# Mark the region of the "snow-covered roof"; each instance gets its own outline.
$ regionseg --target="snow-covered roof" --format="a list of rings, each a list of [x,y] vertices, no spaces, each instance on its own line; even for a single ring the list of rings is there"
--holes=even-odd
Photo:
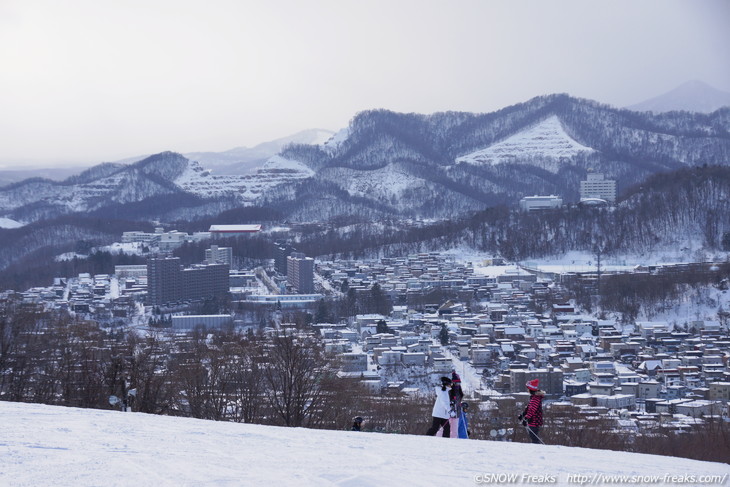
[[[258,232],[262,229],[260,224],[242,224],[238,225],[211,225],[208,232],[215,233],[241,233]]]

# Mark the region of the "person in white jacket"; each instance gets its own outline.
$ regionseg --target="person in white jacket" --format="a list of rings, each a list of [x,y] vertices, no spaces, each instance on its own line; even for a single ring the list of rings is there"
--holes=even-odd
[[[426,434],[434,437],[441,427],[443,427],[443,437],[450,438],[450,428],[449,421],[451,410],[449,391],[452,385],[452,380],[447,377],[441,377],[441,386],[435,386],[436,398],[432,413],[433,420],[431,425]]]

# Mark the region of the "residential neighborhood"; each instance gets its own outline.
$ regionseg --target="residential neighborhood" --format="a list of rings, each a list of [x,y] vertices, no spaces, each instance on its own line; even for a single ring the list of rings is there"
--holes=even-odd
[[[490,415],[497,433],[514,422],[514,411],[527,400],[526,381],[537,379],[547,395],[546,407],[558,416],[571,415],[608,421],[614,429],[630,432],[660,427],[678,431],[711,418],[726,418],[730,413],[730,338],[727,322],[697,319],[678,325],[663,321],[638,321],[627,323],[578,312],[561,281],[577,277],[552,274],[550,279],[490,256],[467,260],[455,255],[427,252],[402,257],[373,260],[315,260],[308,288],[316,292],[299,295],[287,277],[276,271],[273,261],[263,268],[229,270],[227,285],[229,304],[227,312],[200,312],[200,304],[190,295],[186,301],[149,304],[150,265],[118,266],[114,274],[59,277],[50,286],[21,292],[22,300],[64,310],[96,322],[105,329],[164,332],[181,340],[190,330],[228,327],[268,335],[284,332],[303,333],[319,341],[338,366],[340,379],[359,383],[373,394],[428,395],[439,377],[456,372],[462,376],[468,400]],[[221,266],[211,255],[225,255],[230,266],[230,249],[215,247],[206,251],[206,264]],[[348,315],[333,319],[335,302],[351,304]],[[304,317],[307,327],[299,327],[294,316]],[[10,299],[14,293],[5,292],[2,299]],[[296,260],[306,258],[294,251]]]

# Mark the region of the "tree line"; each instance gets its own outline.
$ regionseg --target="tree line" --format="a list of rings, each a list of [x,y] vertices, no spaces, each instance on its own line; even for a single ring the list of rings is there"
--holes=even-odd
[[[320,340],[303,328],[265,335],[260,333],[197,329],[177,338],[161,333],[140,334],[124,329],[100,329],[97,324],[7,299],[0,304],[0,400],[101,409],[119,408],[109,401],[111,395],[122,398],[133,411],[223,421],[327,429],[349,429],[353,415],[365,417],[364,431],[423,435],[430,422],[433,394],[406,395],[397,391],[374,393],[362,387],[358,380],[337,378],[340,365],[335,355],[328,354]],[[628,435],[615,426],[616,418],[589,419],[574,408],[547,406],[541,435],[545,443],[679,456],[711,461],[726,461],[730,452],[730,433],[726,422],[705,419],[680,436],[657,424],[656,429]],[[506,431],[498,440],[530,442],[515,420],[520,405],[477,407],[480,402],[469,394],[471,439],[494,439],[491,431]]]

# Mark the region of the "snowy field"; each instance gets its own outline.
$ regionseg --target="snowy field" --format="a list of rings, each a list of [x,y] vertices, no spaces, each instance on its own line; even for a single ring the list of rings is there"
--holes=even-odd
[[[641,254],[630,254],[615,256],[603,256],[601,263],[601,272],[627,272],[632,270],[637,266],[672,265],[671,264],[708,261],[725,261],[728,257],[728,253],[722,252],[711,254],[693,251],[688,246],[681,249],[672,249],[658,250],[651,253]],[[585,252],[572,251],[561,256],[550,258],[549,257],[521,262],[523,266],[545,272],[595,272],[597,264],[596,255]]]
[[[0,228],[18,228],[23,226],[23,224],[14,220],[3,217],[0,217]]]
[[[671,485],[728,485],[730,465],[677,458],[552,446],[343,431],[329,431],[217,422],[141,414],[0,402],[0,486],[105,486],[341,486],[345,487],[515,485]],[[431,418],[423,418],[425,430]]]

